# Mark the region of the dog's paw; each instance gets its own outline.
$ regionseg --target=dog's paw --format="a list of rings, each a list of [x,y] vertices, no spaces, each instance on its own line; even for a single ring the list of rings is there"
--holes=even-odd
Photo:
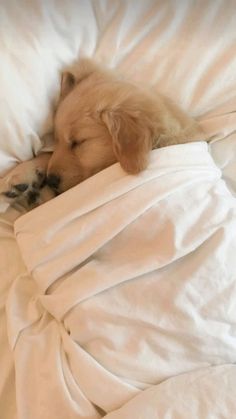
[[[0,192],[6,199],[11,205],[18,204],[22,205],[25,209],[31,209],[41,204],[42,202],[41,196],[41,192],[45,186],[46,182],[46,174],[48,162],[50,157],[50,153],[46,153],[40,155],[34,159],[22,163],[17,166],[13,169],[1,180],[0,187]]]
[[[21,176],[17,175],[9,178],[8,181],[8,189],[2,194],[11,201],[8,202],[13,203],[14,200],[18,202],[24,199],[29,206],[36,204],[40,195],[40,190],[44,187],[46,175],[39,173],[36,170],[29,181],[29,178],[22,175]]]

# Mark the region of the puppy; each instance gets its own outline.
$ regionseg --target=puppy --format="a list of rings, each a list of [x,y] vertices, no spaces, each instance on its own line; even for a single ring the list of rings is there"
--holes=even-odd
[[[136,174],[145,169],[148,163],[148,159],[151,149],[181,143],[203,140],[204,135],[196,121],[186,114],[166,97],[145,87],[136,84],[123,78],[116,72],[103,68],[90,59],[82,59],[62,74],[60,97],[56,111],[54,132],[55,140],[55,148],[53,154],[45,153],[30,161],[21,164],[0,181],[0,192],[10,203],[20,205],[24,208],[31,209],[58,194],[72,187],[107,167],[118,161],[123,169],[130,174]],[[47,184],[51,187],[51,192],[45,185],[47,171]]]
[[[62,74],[61,93],[55,117],[55,149],[49,162],[48,173],[48,183],[59,193],[64,191],[118,161],[124,170],[131,174],[136,174],[145,169],[148,163],[149,151],[153,149],[174,144],[203,140],[204,135],[196,121],[187,115],[166,97],[147,88],[124,79],[115,72],[103,68],[91,60],[83,59]]]

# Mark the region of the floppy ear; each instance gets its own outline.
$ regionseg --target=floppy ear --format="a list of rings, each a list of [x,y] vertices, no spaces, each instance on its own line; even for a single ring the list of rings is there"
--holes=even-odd
[[[65,98],[75,86],[90,75],[96,70],[99,68],[97,64],[90,59],[88,58],[84,58],[82,59],[81,59],[76,63],[67,69],[62,73],[61,81],[61,85],[60,98],[61,99]]]
[[[76,84],[76,80],[74,75],[70,72],[68,71],[64,71],[66,72],[62,73],[61,82],[61,88],[60,95],[60,99],[63,99],[73,88]]]
[[[105,111],[102,112],[102,121],[105,123],[112,138],[114,152],[123,169],[128,173],[135,174],[145,169],[148,163],[149,152],[152,148],[152,140],[153,136],[152,127],[149,120],[141,112],[129,110],[124,110]]]

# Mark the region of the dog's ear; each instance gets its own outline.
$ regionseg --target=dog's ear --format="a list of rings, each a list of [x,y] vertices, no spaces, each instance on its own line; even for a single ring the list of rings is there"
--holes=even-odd
[[[74,75],[70,71],[66,71],[62,73],[61,82],[60,99],[62,99],[67,96],[68,93],[73,89],[76,84],[76,79]]]
[[[62,73],[61,81],[61,85],[60,98],[61,99],[65,98],[75,86],[90,75],[99,68],[97,64],[92,60],[88,58],[85,58],[81,59],[76,63],[67,69]]]
[[[138,173],[146,168],[148,163],[149,152],[152,148],[153,130],[151,121],[145,116],[145,112],[143,113],[139,111],[133,111],[130,109],[111,110],[106,110],[102,112],[102,119],[106,126],[112,138],[114,152],[123,169],[127,172],[133,174]]]

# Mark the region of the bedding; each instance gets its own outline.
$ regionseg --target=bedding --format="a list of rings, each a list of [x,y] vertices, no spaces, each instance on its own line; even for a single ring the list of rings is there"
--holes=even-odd
[[[209,153],[204,142],[169,147],[154,151],[148,169],[138,176],[130,176],[124,173],[118,164],[114,165],[42,206],[17,219],[15,223],[15,235],[24,265],[13,282],[7,300],[7,320],[9,340],[15,363],[18,417],[51,418],[101,417],[94,406],[109,414],[139,396],[141,391],[153,386],[159,392],[157,384],[174,377],[178,381],[181,374],[190,373],[189,382],[193,380],[191,372],[201,370],[215,392],[214,371],[206,367],[236,363],[235,302],[236,205]],[[158,405],[147,391],[148,418],[157,418]],[[230,374],[232,381],[234,375],[228,366],[221,374]],[[233,398],[235,387],[227,397]],[[114,416],[123,418],[122,411]]]
[[[59,89],[60,71],[78,57],[85,54],[116,67],[136,80],[151,84],[171,97],[186,110],[198,118],[211,141],[208,147],[204,142],[174,146],[153,151],[148,169],[137,177],[129,176],[116,164],[44,205],[23,216],[16,211],[1,204],[0,225],[0,322],[1,371],[0,384],[0,412],[3,419],[101,418],[114,419],[136,417],[148,419],[207,418],[231,418],[235,409],[236,359],[235,311],[236,183],[236,81],[235,6],[233,1],[153,1],[137,2],[133,0],[99,1],[13,1],[0,3],[0,88],[1,92],[0,131],[0,171],[2,175],[15,164],[52,147],[51,135],[54,109]]]

